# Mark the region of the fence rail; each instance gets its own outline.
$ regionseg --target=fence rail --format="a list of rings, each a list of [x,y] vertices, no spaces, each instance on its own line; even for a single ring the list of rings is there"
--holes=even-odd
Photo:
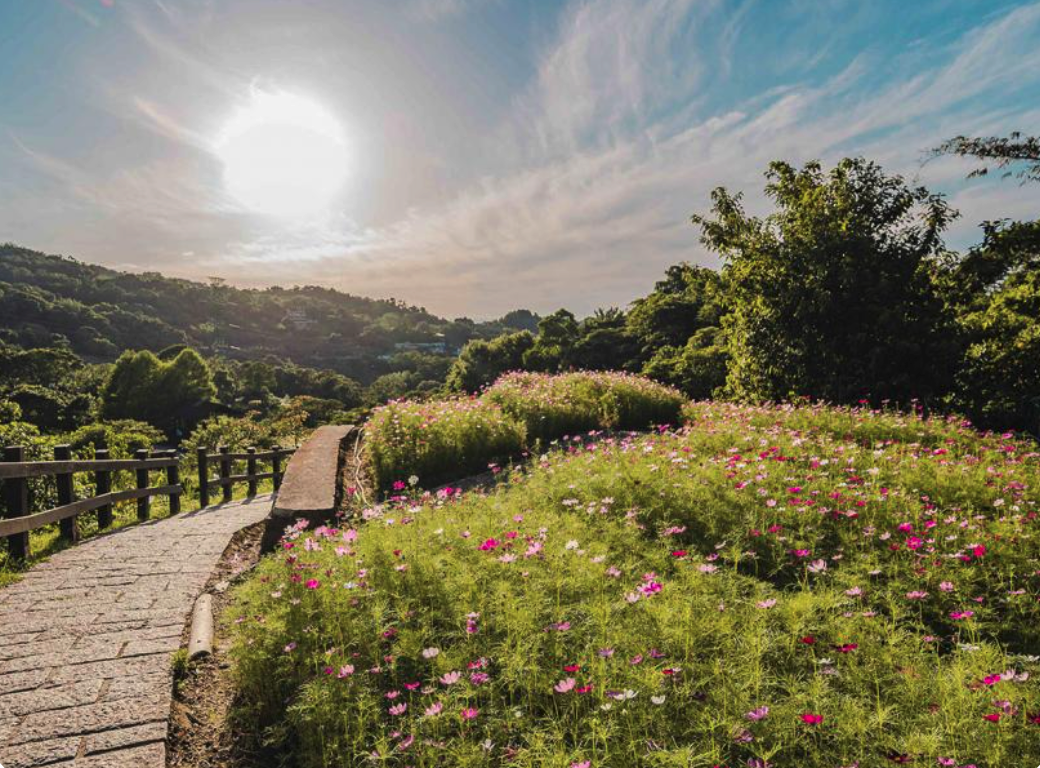
[[[243,453],[232,453],[228,447],[222,445],[216,453],[210,453],[210,448],[198,447],[197,454],[200,506],[204,507],[210,505],[210,490],[215,487],[220,487],[222,494],[222,501],[226,502],[232,500],[234,484],[244,482],[248,484],[247,496],[256,496],[259,480],[272,479],[275,492],[280,488],[284,472],[282,463],[283,459],[293,454],[295,450],[275,446],[269,451],[259,452],[254,448],[249,448]],[[232,469],[234,461],[245,461],[247,465],[245,474],[233,474]],[[258,472],[258,462],[269,462],[272,469],[268,472]],[[210,464],[216,464],[220,475],[216,478],[210,478]]]
[[[179,514],[184,487],[180,477],[180,460],[174,450],[151,451],[143,449],[136,452],[133,459],[110,459],[107,449],[97,449],[93,460],[72,459],[71,446],[59,445],[54,447],[54,461],[25,461],[25,447],[13,446],[4,448],[0,468],[0,480],[3,486],[3,503],[0,512],[0,540],[6,539],[10,556],[21,561],[30,555],[29,536],[31,531],[55,523],[59,523],[61,539],[74,544],[79,538],[78,515],[96,511],[98,530],[108,529],[113,523],[113,504],[136,500],[138,521],[150,519],[152,497],[168,496],[170,514]],[[280,487],[283,474],[283,460],[295,451],[277,446],[270,450],[261,452],[252,447],[241,453],[233,453],[225,446],[212,455],[207,447],[197,449],[200,507],[210,506],[210,488],[222,488],[222,501],[232,500],[234,483],[248,483],[248,496],[256,495],[260,481],[271,479],[276,490]],[[30,514],[29,480],[50,477],[55,479],[58,506]],[[93,473],[94,495],[76,499],[76,473]],[[134,487],[113,491],[113,475],[120,472],[132,472]],[[246,461],[246,473],[232,474],[234,463]],[[219,466],[219,477],[210,479],[209,468],[213,461]],[[152,472],[162,472],[164,483],[152,485]],[[270,463],[270,471],[258,472],[258,462]]]

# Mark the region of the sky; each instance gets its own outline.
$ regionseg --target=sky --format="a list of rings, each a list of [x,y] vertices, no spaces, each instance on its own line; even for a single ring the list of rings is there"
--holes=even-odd
[[[689,215],[708,211],[713,187],[743,192],[749,212],[767,214],[762,175],[771,160],[834,162],[844,156],[865,156],[947,197],[962,214],[947,237],[958,250],[977,242],[984,219],[1040,217],[1040,190],[998,176],[966,181],[973,164],[957,159],[929,159],[928,150],[954,135],[1040,134],[1040,3],[1005,0],[196,0],[0,0],[0,240],[120,269],[202,279],[216,276],[241,286],[320,284],[367,296],[398,298],[448,317],[493,318],[520,306],[544,313],[566,306],[581,317],[598,307],[627,306],[680,260],[717,267],[720,262],[701,245]],[[226,148],[263,99],[290,124],[286,134],[268,133],[259,156],[240,143],[235,166]],[[248,193],[256,174],[274,174],[265,159],[294,146],[293,167],[314,175],[277,185],[273,206]]]

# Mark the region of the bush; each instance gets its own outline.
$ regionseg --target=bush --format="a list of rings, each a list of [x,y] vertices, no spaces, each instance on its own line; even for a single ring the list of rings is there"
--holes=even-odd
[[[491,462],[504,460],[519,454],[524,446],[524,429],[498,406],[486,400],[470,398],[420,403],[405,401],[392,402],[375,410],[367,423],[365,441],[367,456],[376,484],[383,489],[414,475],[427,487],[442,481],[486,470]]]
[[[484,394],[484,398],[499,405],[511,416],[525,424],[528,440],[546,442],[568,435],[598,429],[637,430],[657,425],[678,423],[684,398],[678,391],[635,375],[615,372],[581,372],[553,375],[515,372],[502,376]]]
[[[674,434],[616,438],[550,455],[492,493],[423,495],[366,509],[342,529],[292,530],[237,597],[234,655],[245,716],[301,768],[337,765],[579,767],[710,766],[827,768],[905,764],[976,766],[1036,765],[1040,755],[1040,615],[1036,573],[1040,547],[1040,457],[1035,444],[975,432],[962,423],[847,409],[746,407],[700,403],[687,411],[694,425]],[[399,420],[411,421],[418,406],[399,406]]]

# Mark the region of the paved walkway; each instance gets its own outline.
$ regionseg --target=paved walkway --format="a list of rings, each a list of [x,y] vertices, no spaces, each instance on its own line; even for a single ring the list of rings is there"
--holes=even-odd
[[[0,590],[0,764],[7,768],[50,765],[83,768],[163,768],[172,692],[171,656],[181,645],[181,635],[194,604],[235,531],[264,519],[270,513],[271,497],[264,496],[124,529],[65,550],[29,571],[21,582]]]

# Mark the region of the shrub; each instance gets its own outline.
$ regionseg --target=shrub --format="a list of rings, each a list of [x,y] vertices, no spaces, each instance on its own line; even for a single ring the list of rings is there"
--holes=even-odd
[[[515,372],[502,376],[483,394],[484,398],[501,406],[508,414],[524,423],[529,441],[550,441],[566,435],[599,429],[636,430],[662,424],[677,424],[684,399],[678,391],[635,375],[615,372],[580,372],[555,375]]]
[[[524,429],[497,405],[486,400],[471,398],[424,402],[396,401],[376,409],[367,423],[365,441],[367,456],[376,484],[383,489],[414,475],[427,487],[443,481],[486,470],[491,462],[504,460],[519,454],[524,446]]]
[[[690,409],[693,425],[677,433],[618,438],[549,455],[492,493],[428,494],[363,510],[340,528],[293,529],[237,597],[234,656],[246,716],[302,768],[360,764],[553,767],[733,766],[824,768],[901,764],[977,766],[1035,765],[1040,759],[1040,634],[1037,582],[1040,456],[1034,444],[974,432],[964,424],[826,408],[757,408],[703,403]]]

